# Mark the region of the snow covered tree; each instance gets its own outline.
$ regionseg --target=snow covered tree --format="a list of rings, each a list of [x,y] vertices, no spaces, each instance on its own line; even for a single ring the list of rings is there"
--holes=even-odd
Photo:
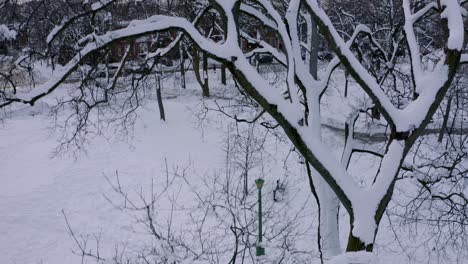
[[[446,0],[430,1],[422,7],[417,7],[409,0],[400,1],[404,16],[404,41],[407,47],[412,88],[417,96],[397,104],[388,98],[385,80],[378,80],[358,58],[352,47],[359,37],[366,36],[373,40],[367,48],[370,52],[383,51],[385,62],[383,66],[389,71],[395,70],[397,65],[406,62],[397,59],[398,45],[382,45],[373,38],[374,34],[368,25],[359,25],[347,40],[343,38],[317,0],[292,0],[288,1],[250,0],[213,0],[199,2],[198,15],[193,19],[176,12],[169,15],[156,15],[130,22],[127,26],[100,34],[93,33],[81,38],[79,48],[75,55],[56,76],[47,82],[28,91],[5,89],[0,92],[0,108],[16,103],[33,105],[40,99],[51,94],[75,71],[87,62],[89,58],[117,42],[165,31],[178,31],[177,36],[167,46],[147,55],[147,60],[164,55],[186,37],[198,48],[226,66],[243,92],[252,98],[278,123],[297,150],[311,167],[312,181],[317,191],[321,206],[322,234],[327,244],[328,256],[339,254],[340,249],[336,216],[340,202],[350,216],[350,230],[346,252],[372,251],[380,221],[392,197],[396,180],[411,148],[424,131],[446,94],[459,67],[460,62],[466,62],[468,54],[463,54],[465,28],[462,16],[466,11],[458,0]],[[380,112],[390,131],[383,151],[375,151],[354,141],[353,129],[357,114],[351,115],[347,124],[346,143],[341,160],[331,154],[322,140],[320,105],[331,75],[340,63],[371,100],[368,106],[361,110],[366,111],[368,107],[374,107]],[[310,73],[302,52],[309,46],[301,42],[298,25],[301,18],[307,21],[314,20],[336,56],[317,79]],[[433,63],[422,61],[421,46],[415,34],[415,24],[429,16],[435,17],[441,24],[443,48],[434,51],[439,59]],[[286,79],[283,89],[274,89],[250,62],[249,57],[258,53],[270,53],[286,70]],[[380,158],[380,166],[373,180],[364,186],[357,183],[347,168],[354,152],[370,153]],[[264,27],[274,31],[281,44],[279,48],[272,45],[259,34],[252,35],[241,27],[240,17],[247,15],[261,22]],[[90,98],[98,103],[107,102],[113,93],[120,93],[116,85],[121,69],[112,78],[111,86],[95,87],[99,92],[78,95],[81,103],[78,107],[89,108],[94,105],[87,103]],[[201,32],[196,22],[208,12],[213,12],[221,17],[219,27],[225,36],[216,41]],[[46,40],[50,46],[65,29],[74,25],[77,19],[73,17],[54,29]],[[112,0],[101,0],[90,5],[86,12],[94,14],[113,4]],[[256,44],[253,50],[246,51],[242,45],[243,41]],[[126,64],[125,55],[120,64],[119,70]]]

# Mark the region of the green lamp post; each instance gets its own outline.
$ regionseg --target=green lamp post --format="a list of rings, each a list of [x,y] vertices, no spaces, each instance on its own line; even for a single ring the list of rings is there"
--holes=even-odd
[[[256,248],[256,256],[261,256],[265,255],[265,249],[262,245],[262,197],[261,192],[264,182],[263,178],[258,178],[255,182],[257,186],[258,190],[258,215],[259,213],[258,220],[258,244]]]

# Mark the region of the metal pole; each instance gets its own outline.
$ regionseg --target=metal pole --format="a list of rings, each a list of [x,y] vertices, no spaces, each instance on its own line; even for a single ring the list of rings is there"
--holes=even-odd
[[[255,181],[255,182],[258,188],[258,215],[259,213],[258,220],[258,244],[256,248],[256,256],[261,256],[265,255],[265,249],[262,245],[263,238],[262,225],[262,195],[261,190],[263,186],[264,180],[260,178]]]
[[[259,203],[258,205],[259,209],[259,241],[261,244],[262,240],[262,200],[261,189],[259,189],[258,194],[259,198],[258,196]]]

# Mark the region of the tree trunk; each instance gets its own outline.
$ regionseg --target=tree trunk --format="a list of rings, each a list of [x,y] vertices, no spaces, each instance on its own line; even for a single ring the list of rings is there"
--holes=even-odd
[[[320,220],[319,218],[320,224],[321,245],[324,259],[330,259],[340,254],[341,250],[339,236],[339,213],[340,203],[338,199],[334,193],[322,177],[317,173],[315,173],[314,181],[316,185],[317,194],[319,198],[320,202]]]
[[[206,97],[210,97],[209,87],[208,76],[208,56],[206,51],[203,51],[203,74],[204,80],[202,88],[203,90],[203,96]]]
[[[166,121],[165,113],[162,99],[161,90],[161,85],[160,76],[158,75],[156,79],[157,79],[157,85],[156,89],[158,105],[159,106],[160,118],[161,120]]]
[[[371,108],[371,113],[372,119],[380,120],[381,116],[379,111],[377,107],[375,106]]]
[[[226,67],[224,63],[222,63],[221,68],[221,82],[224,86],[225,85],[227,84],[226,75]]]
[[[318,52],[319,48],[318,33],[318,29],[314,22],[312,18],[311,33],[310,54],[310,60],[309,62],[310,72],[315,79],[317,79],[318,65]]]
[[[363,242],[358,238],[354,236],[353,237],[352,230],[353,226],[351,223],[351,228],[348,239],[346,251],[349,252],[354,252],[363,251],[372,252],[373,250],[373,244],[368,245],[366,246],[364,242]]]
[[[312,167],[312,179],[315,185],[317,203],[319,206],[319,249],[323,259],[330,259],[341,253],[341,250],[339,236],[339,211],[340,203],[336,195],[321,176]],[[311,75],[316,79],[318,75],[318,52],[319,48],[318,35],[318,29],[312,18],[310,28],[310,45],[309,68]],[[312,113],[319,113],[320,109],[310,109]],[[315,127],[320,127],[320,123],[316,124],[310,124]],[[317,118],[313,118],[313,120],[320,120],[319,115]],[[316,131],[319,136],[321,131]]]
[[[179,48],[180,58],[180,65],[181,76],[182,88],[185,89],[186,89],[186,85],[185,70],[185,66],[184,51],[181,43]]]
[[[445,131],[447,130],[447,126],[448,120],[450,116],[450,113],[452,101],[452,96],[449,96],[445,113],[444,112],[444,117],[442,126],[439,133],[438,142],[441,143],[443,139]]]
[[[344,97],[347,98],[348,96],[348,92],[349,84],[348,75],[349,75],[345,70],[345,84]]]
[[[200,58],[198,50],[194,47],[193,48],[193,58],[192,56],[194,73],[197,81],[201,87],[202,89],[202,93],[204,97],[209,97],[208,77],[207,72],[207,67],[208,65],[204,63],[203,70],[203,80],[201,75],[200,74]],[[207,61],[207,58],[205,51],[203,60],[205,63],[205,57]]]

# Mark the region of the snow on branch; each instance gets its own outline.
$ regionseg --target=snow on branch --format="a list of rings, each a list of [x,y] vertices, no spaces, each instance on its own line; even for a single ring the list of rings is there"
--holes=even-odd
[[[310,107],[314,107],[310,104],[314,102],[318,104],[319,102],[312,98],[307,97],[314,97],[318,99],[318,91],[316,88],[318,84],[317,80],[311,75],[308,69],[309,68],[303,61],[297,25],[298,25],[298,21],[300,5],[300,1],[291,1],[289,6],[286,12],[285,18],[287,22],[287,31],[289,35],[289,38],[291,41],[292,52],[288,53],[288,56],[294,60],[295,74],[304,90],[303,92],[308,101]],[[314,122],[308,125],[315,126],[319,126],[319,124],[313,124]]]
[[[438,105],[442,99],[440,93],[447,90],[450,84],[450,78],[456,69],[456,65],[458,64],[464,40],[464,26],[460,6],[457,0],[449,0],[441,1],[441,8],[442,12],[439,16],[448,23],[443,23],[448,34],[448,38],[446,41],[447,49],[444,55],[444,59],[440,60],[432,70],[426,70],[422,68],[419,53],[419,46],[414,35],[414,31],[409,8],[409,0],[404,0],[405,17],[406,21],[405,30],[408,45],[410,48],[414,77],[415,87],[419,95],[417,99],[409,104],[402,112],[399,124],[400,126],[400,131],[411,131],[417,129],[421,129],[425,126]]]
[[[357,59],[345,42],[340,36],[329,18],[325,13],[316,0],[305,0],[306,6],[319,26],[340,59],[350,73],[371,98],[389,124],[394,127],[399,132],[411,131],[423,125],[428,120],[427,116],[432,114],[433,107],[438,101],[437,93],[440,91],[447,88],[447,83],[450,73],[458,62],[458,54],[462,47],[464,39],[464,28],[460,6],[456,0],[449,0],[441,1],[441,17],[447,21],[446,27],[449,34],[447,42],[448,49],[445,60],[441,60],[432,71],[426,72],[421,65],[420,48],[417,42],[414,31],[414,21],[421,15],[433,6],[428,6],[414,16],[411,12],[409,0],[404,0],[403,5],[405,16],[405,33],[410,52],[414,81],[417,90],[421,95],[418,99],[411,103],[403,110],[398,109],[394,106],[376,81]]]
[[[149,53],[145,56],[145,60],[147,60],[158,57],[161,57],[165,55],[171,51],[172,49],[176,47],[183,37],[183,33],[179,33],[174,40],[171,41],[166,47],[162,48],[158,48],[155,52],[151,52]]]
[[[277,25],[276,22],[269,18],[265,15],[259,10],[249,5],[242,3],[240,7],[241,11],[245,12],[245,13],[254,17],[261,21],[264,25],[274,29],[277,29]]]
[[[214,56],[225,59],[230,59],[232,54],[226,52],[227,48],[223,45],[218,44],[209,39],[207,39],[197,30],[193,24],[184,18],[160,15],[156,15],[144,20],[133,21],[130,25],[125,28],[113,31],[110,31],[103,35],[95,36],[94,41],[89,43],[76,54],[64,67],[62,71],[57,74],[58,77],[50,79],[48,82],[33,89],[29,92],[16,95],[11,98],[6,97],[6,102],[0,105],[1,108],[14,102],[19,102],[27,104],[33,104],[39,99],[51,93],[72,74],[72,73],[87,57],[111,44],[124,39],[134,38],[164,30],[171,29],[178,29],[183,31],[199,45],[203,49],[208,50]]]
[[[96,11],[101,9],[114,1],[116,0],[98,0],[97,2],[92,4],[91,6],[91,10]]]
[[[245,56],[250,57],[254,55],[252,54],[259,53],[268,53],[270,54],[283,65],[287,67],[287,59],[285,55],[280,51],[269,44],[263,40],[260,40],[252,37],[245,32],[241,31],[241,36],[246,39],[249,43],[255,43],[259,45],[260,47],[250,52],[245,54]]]
[[[167,46],[163,48],[159,48],[154,52],[148,53],[144,59],[149,60],[156,57],[161,57],[165,55],[171,51],[171,50],[177,46],[177,45],[182,39],[184,35],[184,32],[179,32],[175,39],[170,42]],[[196,26],[205,13],[211,8],[207,7],[200,11],[193,21],[192,23],[195,27]]]
[[[332,23],[330,19],[318,3],[317,0],[305,0],[306,6],[318,24],[340,59],[345,65],[353,77],[374,101],[376,105],[389,123],[393,125],[397,122],[400,111],[394,106],[383,91],[378,83],[359,61],[351,51],[347,44],[341,37]]]
[[[441,8],[442,10],[441,17],[447,20],[449,34],[447,46],[450,50],[454,50],[461,51],[463,47],[464,41],[464,35],[463,30],[464,28],[463,19],[461,15],[461,7],[457,0],[440,0]],[[461,30],[462,34],[459,34]]]
[[[124,69],[125,63],[126,63],[130,53],[132,47],[130,44],[126,49],[125,53],[119,64],[117,71],[114,74],[109,82],[109,83],[106,90],[106,101],[107,99],[107,91],[110,90],[114,89],[117,83],[119,77],[123,71]]]
[[[338,66],[340,64],[340,60],[336,55],[330,62],[325,72],[322,76],[321,79],[321,83],[320,94],[324,93],[327,87],[330,80],[331,76],[334,71]],[[349,49],[352,45],[353,45],[357,38],[360,34],[364,34],[369,35],[373,40],[371,30],[367,26],[360,24],[362,25],[357,26],[354,31],[353,34],[350,38],[346,43]]]
[[[283,20],[282,16],[279,13],[274,7],[270,1],[264,0],[258,0],[259,4],[263,7],[276,23],[278,27],[277,30],[283,42],[285,49],[288,61],[287,74],[287,92],[289,95],[291,102],[301,102],[296,91],[295,76],[295,66],[294,51],[290,36],[288,33],[289,31]],[[292,0],[288,9],[292,7],[297,0]]]
[[[13,40],[16,38],[17,34],[18,33],[14,30],[10,30],[6,25],[2,24],[0,24],[0,41],[3,40]]]
[[[468,54],[462,54],[461,56],[460,63],[464,64],[468,63]]]
[[[91,5],[90,10],[77,14],[68,19],[64,19],[61,24],[55,27],[54,28],[49,34],[46,39],[46,42],[49,47],[61,33],[74,23],[76,21],[80,18],[81,18],[90,14],[94,14],[102,10],[117,0],[101,0]]]
[[[431,2],[421,9],[412,15],[411,14],[411,19],[413,23],[416,22],[421,19],[421,18],[427,14],[432,10],[437,10],[437,6],[438,7],[436,2]]]
[[[423,69],[421,63],[420,48],[417,41],[414,28],[415,19],[411,12],[410,4],[410,0],[403,0],[403,6],[405,18],[404,32],[406,37],[406,40],[408,45],[411,62],[411,67],[413,78],[414,85],[418,88],[422,78],[423,78]]]

